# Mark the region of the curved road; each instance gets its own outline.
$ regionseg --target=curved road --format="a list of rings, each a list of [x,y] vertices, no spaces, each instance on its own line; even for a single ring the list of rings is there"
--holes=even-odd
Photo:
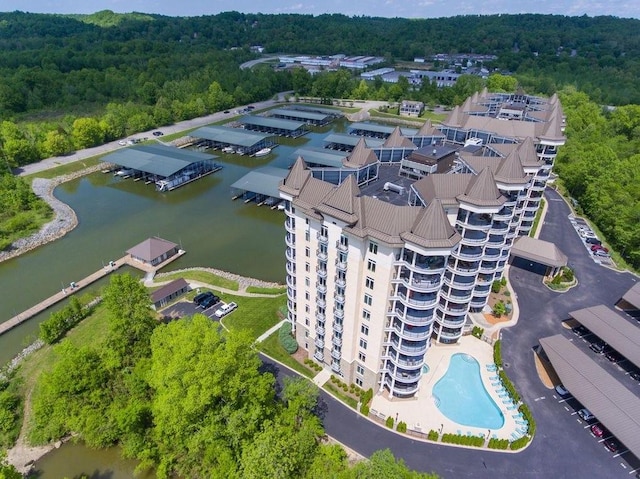
[[[421,442],[395,433],[368,420],[321,391],[321,403],[326,433],[363,455],[368,456],[378,449],[390,448],[396,457],[404,459],[411,468],[427,472],[434,472],[445,478],[477,478],[498,479],[558,477],[562,478],[587,477],[628,478],[631,471],[636,468],[635,458],[624,460],[628,454],[616,459],[595,439],[573,413],[574,409],[567,410],[540,381],[535,369],[532,347],[537,346],[539,338],[560,333],[570,338],[576,338],[560,324],[569,311],[599,304],[613,305],[637,279],[629,273],[620,273],[600,266],[593,261],[569,221],[569,207],[555,191],[547,190],[545,194],[548,208],[540,238],[557,244],[568,257],[579,281],[578,286],[563,294],[552,292],[542,285],[540,274],[512,265],[510,280],[519,300],[520,318],[516,326],[503,331],[503,356],[507,372],[525,401],[531,408],[537,424],[537,433],[531,445],[520,453],[508,453],[479,449],[466,449]],[[635,385],[611,364],[601,364],[621,376],[620,380],[630,388]],[[295,374],[264,358],[268,365],[281,375]]]

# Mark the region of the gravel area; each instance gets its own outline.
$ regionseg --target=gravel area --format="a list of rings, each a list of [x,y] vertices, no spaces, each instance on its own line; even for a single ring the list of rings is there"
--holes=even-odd
[[[99,164],[70,174],[60,176],[52,179],[35,178],[32,183],[32,188],[35,194],[47,202],[54,212],[54,218],[43,226],[38,232],[16,241],[6,250],[0,252],[0,262],[13,258],[61,237],[76,227],[78,222],[77,217],[73,209],[53,196],[54,189],[61,184],[105,168],[105,164]]]

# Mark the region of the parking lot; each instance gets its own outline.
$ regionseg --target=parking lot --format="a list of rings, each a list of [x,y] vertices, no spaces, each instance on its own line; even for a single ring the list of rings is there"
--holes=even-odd
[[[191,316],[197,313],[203,314],[213,320],[218,322],[218,318],[214,314],[221,303],[219,302],[204,310],[190,301],[182,301],[175,303],[162,311],[165,320],[168,321],[181,318],[187,316]]]
[[[615,266],[608,253],[608,249],[602,245],[602,242],[584,219],[570,214],[569,216],[569,220],[580,238],[583,245],[587,250],[592,259],[597,263],[608,266]]]

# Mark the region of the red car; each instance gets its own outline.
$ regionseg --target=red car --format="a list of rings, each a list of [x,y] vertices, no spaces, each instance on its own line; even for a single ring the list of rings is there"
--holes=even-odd
[[[613,453],[616,453],[620,448],[620,443],[614,438],[609,438],[604,441],[604,444],[607,449]]]
[[[609,251],[606,247],[602,247],[604,246],[597,244],[595,244],[591,246],[591,250],[592,252],[601,251],[608,253]]]
[[[597,438],[601,438],[609,435],[609,433],[603,425],[599,423],[595,423],[597,424],[593,424],[590,428],[591,431]]]

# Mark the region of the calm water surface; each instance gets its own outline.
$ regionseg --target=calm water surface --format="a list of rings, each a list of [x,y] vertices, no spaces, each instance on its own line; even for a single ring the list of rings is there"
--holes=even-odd
[[[297,140],[282,140],[272,155],[262,158],[251,158],[226,155],[218,160],[224,167],[221,171],[169,193],[158,193],[152,185],[115,178],[109,174],[96,173],[64,184],[56,189],[55,195],[75,210],[79,220],[79,226],[63,238],[15,259],[0,263],[0,323],[60,290],[63,286],[93,273],[111,260],[123,256],[126,250],[150,236],[156,235],[180,244],[188,253],[169,266],[167,270],[196,266],[210,267],[271,281],[284,282],[284,215],[280,211],[232,200],[230,185],[252,169],[267,165],[287,168],[294,160],[290,157],[296,149],[306,146],[323,146],[323,139],[328,133],[345,131],[346,122],[338,121],[330,128],[318,129]],[[119,450],[92,451],[81,445],[67,444],[38,461],[41,479],[69,477],[84,473],[96,478],[123,479],[131,477],[136,462],[119,460]],[[0,337],[0,365],[8,361],[37,336],[39,323],[49,316],[51,310],[35,317]]]

